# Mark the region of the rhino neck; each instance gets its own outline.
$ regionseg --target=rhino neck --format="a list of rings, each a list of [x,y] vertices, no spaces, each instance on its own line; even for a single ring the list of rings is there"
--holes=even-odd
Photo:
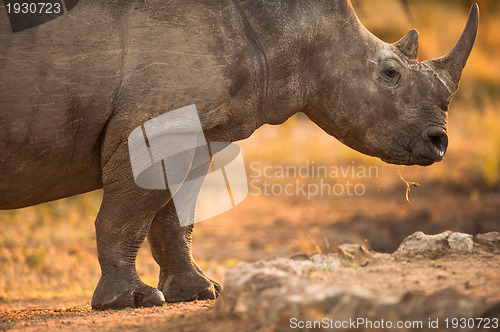
[[[254,75],[256,91],[256,125],[260,126],[264,124],[281,124],[304,107],[309,89],[307,77],[307,62],[313,50],[312,46],[315,27],[314,20],[318,16],[317,9],[306,1],[251,0],[253,1],[233,1],[235,10],[235,16],[238,21],[246,38],[248,54],[250,54],[251,62],[256,71]]]
[[[231,83],[229,89],[231,100],[220,105],[215,105],[202,115],[202,125],[209,140],[234,141],[247,138],[259,127],[265,124],[281,124],[297,112],[306,112],[310,106],[320,112],[323,106],[315,102],[316,97],[333,92],[334,85],[342,79],[342,68],[346,59],[357,57],[358,50],[351,47],[351,38],[370,38],[369,33],[359,22],[348,0],[322,1],[229,0],[227,9],[231,14],[231,19],[219,22],[223,32],[220,41],[231,61],[227,66],[228,79]]]
[[[362,25],[355,13],[349,0],[339,0],[322,5],[326,7],[322,11],[323,15],[318,25],[321,26],[314,38],[314,51],[308,64],[310,90],[303,112],[326,132],[349,145],[344,139],[348,136],[352,123],[357,121],[355,113],[357,106],[356,100],[359,96],[354,95],[355,87],[363,83],[368,72],[369,64],[374,61],[375,54],[388,45],[382,42]]]
[[[226,48],[231,60],[227,67],[230,83],[229,92],[231,99],[228,103],[213,108],[207,114],[214,114],[211,125],[207,115],[208,136],[220,136],[223,132],[223,139],[232,141],[247,138],[259,127],[265,124],[279,125],[304,108],[309,89],[307,79],[307,61],[312,51],[313,31],[316,27],[308,22],[315,8],[305,1],[241,0],[228,0],[231,19],[220,23],[225,32],[221,42]],[[220,114],[224,115],[226,125],[220,125]]]

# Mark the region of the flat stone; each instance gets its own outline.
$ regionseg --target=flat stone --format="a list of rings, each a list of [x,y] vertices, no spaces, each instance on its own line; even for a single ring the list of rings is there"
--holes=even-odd
[[[422,251],[437,251],[450,249],[449,248],[448,240],[449,236],[453,234],[451,231],[448,231],[433,235],[427,235],[423,232],[419,231],[405,238],[397,250],[397,252]]]
[[[298,253],[300,254],[295,254],[289,257],[290,260],[298,260],[300,261],[311,260],[309,256],[310,255],[308,255],[304,253]]]

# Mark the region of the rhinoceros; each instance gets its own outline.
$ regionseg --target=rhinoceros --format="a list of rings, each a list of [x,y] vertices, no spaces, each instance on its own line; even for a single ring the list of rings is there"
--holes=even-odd
[[[478,6],[473,4],[466,25],[457,43],[446,56],[418,63],[418,32],[412,29],[400,40],[391,44],[379,40],[360,23],[349,0],[236,0],[118,1],[81,1],[67,14],[13,33],[3,6],[0,11],[0,209],[17,209],[103,188],[103,200],[95,223],[98,255],[102,273],[91,302],[94,309],[152,306],[169,302],[216,298],[222,287],[203,273],[191,256],[191,234],[193,226],[180,227],[170,191],[144,189],[135,184],[132,173],[127,138],[133,130],[148,120],[175,109],[195,104],[206,141],[232,142],[246,138],[264,124],[281,124],[295,113],[302,112],[325,131],[350,147],[389,163],[409,165],[429,165],[443,158],[448,144],[446,124],[448,106],[458,87],[462,72],[474,43],[478,24]],[[160,271],[157,289],[141,282],[135,268],[136,254],[146,235]]]

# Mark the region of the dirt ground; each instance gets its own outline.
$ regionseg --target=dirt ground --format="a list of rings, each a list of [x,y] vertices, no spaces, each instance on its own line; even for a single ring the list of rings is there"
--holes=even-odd
[[[431,259],[421,256],[395,258],[389,255],[380,255],[361,261],[359,265],[346,265],[337,269],[334,273],[325,271],[314,278],[321,282],[350,286],[359,286],[381,295],[397,291],[407,291],[411,293],[440,294],[445,297],[449,294],[460,294],[465,299],[478,299],[491,304],[490,316],[498,318],[500,311],[500,253],[477,251],[464,255],[445,255],[439,259]],[[92,311],[87,299],[77,299],[26,301],[0,304],[0,329],[16,331],[74,330],[83,331],[146,330],[161,331],[252,331],[259,330],[266,332],[267,328],[253,326],[251,322],[243,321],[238,316],[224,315],[210,307],[217,301],[198,301],[175,304],[168,304],[162,307],[129,309],[117,311]]]
[[[361,199],[339,198],[334,204],[339,210],[331,210],[332,202],[323,198],[303,202],[294,198],[251,196],[240,207],[216,219],[198,224],[194,247],[194,256],[210,268],[206,271],[220,282],[228,269],[239,262],[285,257],[305,252],[335,253],[339,243],[356,243],[381,252],[393,252],[407,235],[420,230],[432,235],[447,229],[475,234],[498,230],[499,224],[500,193],[493,191],[482,192],[480,199],[468,193],[457,190],[454,195],[440,186],[429,185],[412,192],[413,207],[404,200],[404,190],[380,191]],[[166,305],[159,308],[143,308],[100,312],[91,310],[88,297],[62,297],[58,299],[0,301],[0,330],[42,331],[47,330],[101,330],[139,329],[185,331],[255,330],[250,323],[241,324],[238,317],[222,316],[211,308],[216,301],[200,301]],[[449,290],[493,303],[500,301],[500,253],[476,251],[470,254],[427,258],[420,255],[395,258],[388,255],[342,267],[333,274],[321,276],[322,280],[329,283],[364,286],[381,293],[396,289],[429,294]],[[214,262],[226,262],[211,269]]]

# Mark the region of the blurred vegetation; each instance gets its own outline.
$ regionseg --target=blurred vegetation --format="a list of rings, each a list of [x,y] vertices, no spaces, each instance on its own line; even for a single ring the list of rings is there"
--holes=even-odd
[[[102,194],[99,191],[19,210],[0,212],[0,300],[25,298],[86,296],[90,297],[100,275],[95,246],[94,220],[97,214]],[[476,44],[463,74],[461,86],[449,110],[449,149],[443,162],[429,167],[401,167],[402,172],[408,180],[419,181],[424,187],[432,184],[445,186],[477,196],[486,191],[498,191],[500,179],[500,37],[500,0],[480,0],[480,25]],[[420,31],[420,60],[446,55],[458,39],[465,23],[471,2],[464,0],[433,1],[429,0],[407,1],[409,11],[405,10],[404,1],[396,0],[387,1],[353,0],[353,5],[360,19],[367,28],[386,42],[395,42],[413,27]],[[363,164],[379,166],[381,175],[376,186],[387,188],[392,186],[401,188],[399,199],[404,200],[405,187],[401,182],[395,166],[384,164],[376,158],[367,157],[346,147],[323,132],[300,114],[280,126],[265,126],[241,144],[247,162],[264,161],[269,164],[288,165],[303,165],[308,159],[323,165],[349,164],[353,161]],[[152,285],[156,284],[158,269],[146,246],[140,251],[137,269],[144,281]],[[201,267],[217,275],[219,281],[225,269],[235,265],[237,260],[228,258],[220,268],[206,255],[200,259]],[[200,240],[212,225],[203,223],[196,235]],[[228,238],[232,234],[227,228],[223,230]],[[210,248],[210,239],[203,239]],[[270,244],[266,250],[274,250]]]
[[[100,204],[101,192],[97,191],[92,193],[18,210],[1,211],[0,216],[0,299],[10,299],[14,293],[14,298],[37,298],[85,295],[92,294],[95,281],[99,279],[99,267],[96,258],[94,222]]]

